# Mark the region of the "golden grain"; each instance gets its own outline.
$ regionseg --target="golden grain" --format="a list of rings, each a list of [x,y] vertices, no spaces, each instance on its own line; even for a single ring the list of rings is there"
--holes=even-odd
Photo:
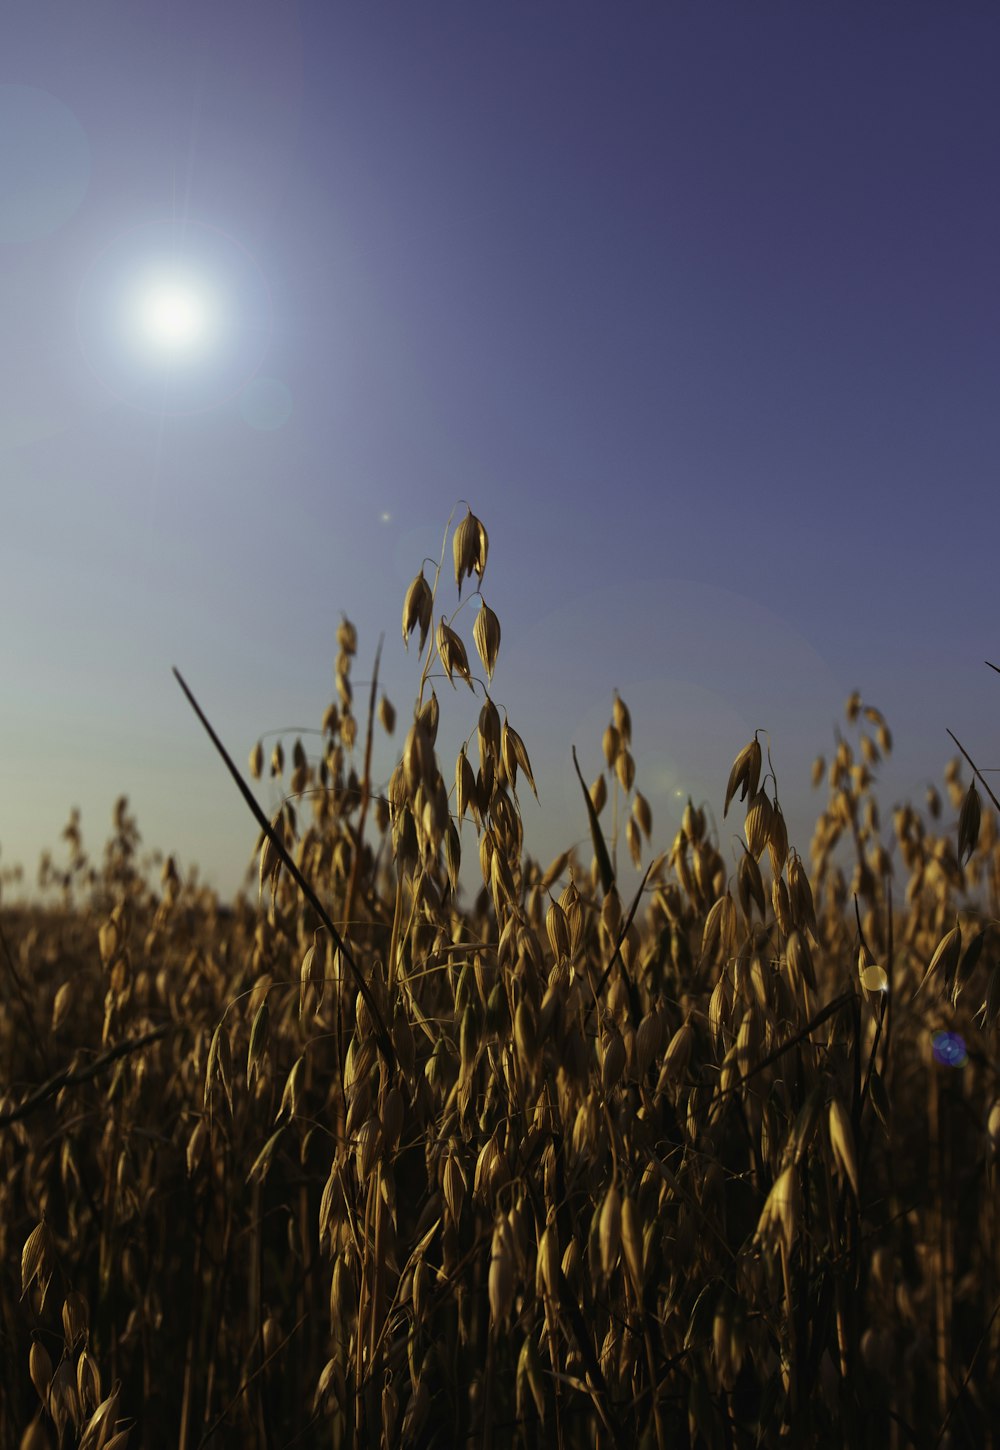
[[[226,1443],[303,1442],[419,1446],[434,1422],[449,1441],[507,1446],[582,1444],[580,1426],[636,1443],[887,1444],[904,1425],[926,1424],[933,1444],[958,1385],[949,1432],[984,1444],[1000,1343],[988,1325],[997,1270],[994,1196],[1000,1164],[1000,1110],[989,1071],[1000,1007],[997,817],[954,760],[944,780],[958,826],[900,805],[883,833],[874,787],[893,742],[883,716],[856,691],[847,704],[851,734],[813,764],[813,784],[830,786],[805,867],[778,803],[779,734],[770,743],[765,794],[760,730],[733,761],[721,804],[746,803],[746,844],[714,828],[719,799],[691,799],[636,896],[621,861],[652,845],[653,811],[633,755],[633,719],[616,691],[604,735],[590,742],[592,782],[579,836],[544,869],[527,854],[518,783],[538,794],[525,741],[471,673],[461,611],[431,633],[439,585],[419,574],[405,593],[401,633],[424,651],[410,728],[381,785],[354,749],[377,721],[391,734],[396,712],[374,683],[369,712],[351,710],[358,632],[345,616],[337,630],[336,702],[325,709],[315,759],[307,735],[273,742],[268,789],[285,792],[272,829],[347,935],[331,941],[263,830],[256,849],[259,908],[244,898],[228,910],[168,855],[156,886],[137,869],[137,831],[120,799],[105,868],[86,867],[78,816],[69,821],[64,915],[5,913],[0,1038],[10,1066],[0,1102],[0,1243],[21,1256],[21,1279],[0,1305],[20,1368],[0,1406],[0,1443],[119,1450],[126,1435],[153,1450],[179,1439],[141,1395],[174,1404],[187,1450],[215,1417]],[[443,709],[431,684],[445,672],[482,696],[449,739],[478,739],[479,773],[459,746],[451,796],[435,754]],[[484,577],[487,531],[469,508],[451,539],[457,585]],[[502,627],[481,596],[469,632],[491,689]],[[483,891],[462,902],[460,825],[472,813]],[[885,894],[892,871],[907,875],[890,920]],[[250,776],[261,782],[267,757],[260,738],[250,751]],[[63,1291],[62,1313],[45,1298],[53,1282]],[[392,1056],[376,1042],[381,1016]]]

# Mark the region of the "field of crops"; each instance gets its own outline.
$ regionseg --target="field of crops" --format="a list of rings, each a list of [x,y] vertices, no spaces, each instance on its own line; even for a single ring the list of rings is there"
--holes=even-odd
[[[252,748],[247,775],[280,780],[285,806],[259,833],[259,897],[229,908],[167,860],[157,882],[139,870],[137,828],[123,799],[102,861],[84,857],[76,821],[46,869],[51,908],[0,908],[0,1445],[31,1447],[516,1447],[989,1446],[1000,1419],[1000,1238],[997,1203],[1000,842],[992,799],[963,748],[946,772],[945,795],[880,819],[875,776],[893,741],[880,711],[853,695],[843,731],[814,769],[820,817],[804,853],[788,840],[779,797],[781,721],[770,721],[720,769],[715,813],[743,828],[745,845],[726,854],[691,801],[675,840],[661,842],[632,755],[633,725],[626,702],[610,693],[602,775],[579,788],[594,853],[537,863],[525,853],[519,800],[534,790],[529,745],[489,699],[502,626],[483,598],[489,535],[470,510],[456,527],[437,577],[417,576],[404,598],[402,628],[421,673],[386,796],[370,780],[373,733],[397,731],[396,713],[377,685],[354,698],[355,628],[338,629],[337,692],[312,753],[299,740]],[[454,761],[436,755],[439,708],[461,715],[469,742]],[[477,852],[483,886],[469,903],[457,894],[460,861]],[[627,851],[643,880],[637,894],[618,892],[616,862]],[[906,907],[891,909],[890,873]]]

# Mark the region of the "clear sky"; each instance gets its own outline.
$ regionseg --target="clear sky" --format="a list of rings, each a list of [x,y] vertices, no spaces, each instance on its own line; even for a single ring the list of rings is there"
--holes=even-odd
[[[592,780],[615,686],[632,709],[638,785],[654,806],[654,844],[669,847],[688,791],[719,818],[730,762],[758,726],[768,729],[792,843],[806,854],[819,800],[807,778],[855,687],[886,713],[897,747],[879,788],[884,810],[941,779],[953,729],[983,765],[1000,766],[997,605],[1000,330],[1000,11],[995,4],[808,4],[246,3],[242,0],[36,0],[5,15],[0,63],[0,747],[0,866],[22,860],[30,878],[76,804],[91,852],[104,846],[115,796],[127,792],[147,845],[173,850],[228,895],[241,879],[257,831],[169,673],[177,664],[239,761],[264,730],[318,723],[331,697],[340,611],[358,625],[357,695],[384,630],[383,680],[405,729],[419,673],[399,634],[403,593],[460,499],[467,499],[491,536],[484,592],[504,632],[493,692],[526,742],[543,803],[524,802],[527,847],[546,860],[587,832],[569,744]],[[440,744],[446,774],[479,706],[443,682]],[[178,283],[197,294],[163,330],[163,288]],[[456,596],[450,570],[439,597],[450,615]],[[384,780],[393,760],[387,743],[375,757]],[[471,608],[458,621],[471,649]]]

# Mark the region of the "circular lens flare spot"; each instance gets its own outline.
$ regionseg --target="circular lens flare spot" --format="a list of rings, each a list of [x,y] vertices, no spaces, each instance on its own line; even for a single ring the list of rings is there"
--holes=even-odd
[[[936,1061],[942,1066],[955,1067],[961,1067],[966,1063],[968,1056],[964,1040],[960,1034],[946,1031],[937,1031],[932,1038],[933,1053]]]

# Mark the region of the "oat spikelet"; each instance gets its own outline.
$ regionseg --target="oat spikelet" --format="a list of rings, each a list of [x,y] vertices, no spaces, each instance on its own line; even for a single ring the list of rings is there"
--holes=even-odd
[[[501,747],[501,724],[499,714],[491,698],[487,695],[479,714],[478,727],[478,742],[481,767],[489,760],[495,766],[499,764]]]
[[[622,741],[620,733],[614,725],[610,725],[605,729],[602,741],[602,748],[608,767],[613,766],[622,747]]]
[[[711,1033],[717,1056],[721,1059],[725,1046],[725,1036],[732,1010],[734,998],[732,988],[724,972],[719,978],[710,1000],[708,1014]]]
[[[637,1207],[633,1199],[626,1194],[621,1200],[621,1236],[626,1266],[637,1295],[642,1298],[644,1287],[643,1264],[643,1230]]]
[[[610,1017],[607,1022],[602,1045],[602,1085],[604,1093],[608,1094],[616,1086],[624,1071],[626,1059],[626,1049],[621,1034]]]
[[[284,1124],[271,1134],[256,1157],[248,1173],[246,1181],[248,1185],[255,1182],[263,1183],[266,1179],[272,1158],[276,1148],[284,1133]]]
[[[456,808],[460,826],[464,821],[466,811],[471,804],[473,811],[477,815],[476,783],[474,774],[463,744],[456,761]]]
[[[375,1165],[380,1145],[380,1126],[377,1117],[370,1117],[359,1127],[354,1145],[359,1183],[366,1183]]]
[[[404,600],[402,619],[402,630],[404,645],[408,648],[409,637],[419,627],[420,631],[419,652],[423,652],[426,639],[432,621],[433,595],[430,587],[422,572],[411,582]]]
[[[512,1306],[515,1287],[515,1268],[514,1247],[510,1228],[506,1217],[498,1215],[493,1235],[488,1281],[488,1293],[492,1323],[499,1328],[504,1324]]]
[[[793,853],[788,863],[787,876],[792,913],[797,923],[808,927],[815,941],[819,942],[819,933],[814,906],[812,892],[808,877],[797,854]]]
[[[617,1187],[613,1182],[606,1195],[600,1212],[599,1223],[599,1245],[601,1265],[606,1276],[610,1275],[618,1260],[622,1239],[621,1198]]]
[[[501,634],[499,621],[495,613],[490,609],[485,600],[481,600],[481,606],[473,626],[473,634],[476,648],[486,670],[488,678],[492,680],[499,649]]]
[[[62,983],[57,990],[53,1001],[52,1028],[53,1033],[57,1033],[66,1020],[72,1008],[75,995],[74,984],[72,980]]]
[[[755,1236],[757,1244],[768,1244],[777,1235],[784,1239],[787,1252],[791,1252],[798,1223],[800,1204],[800,1192],[796,1168],[791,1164],[778,1177],[771,1189],[764,1207]]]
[[[522,1064],[529,1072],[534,1066],[538,1050],[537,1030],[533,1010],[527,1000],[522,1000],[516,1008],[514,1023],[514,1041]]]
[[[623,747],[619,753],[615,765],[616,773],[623,789],[627,792],[631,790],[635,777],[635,763],[633,757],[627,747]]]
[[[784,817],[776,797],[772,809],[768,835],[768,850],[774,878],[780,877],[786,863],[788,854],[788,839]]]
[[[454,531],[453,538],[453,553],[455,576],[460,598],[463,579],[474,573],[474,561],[476,546],[476,531],[473,516],[470,508],[466,516]]]
[[[536,1342],[533,1334],[529,1333],[525,1339],[519,1356],[516,1375],[516,1404],[518,1416],[523,1419],[527,1412],[527,1391],[531,1394],[540,1422],[544,1421],[545,1411],[545,1399],[541,1360]]]
[[[266,882],[270,881],[273,890],[276,884],[281,865],[281,857],[270,836],[264,836],[260,850],[259,881],[259,902]],[[283,809],[279,809],[271,823],[275,835],[283,844],[287,844]]]
[[[56,1427],[59,1442],[62,1443],[66,1428],[71,1421],[75,1428],[80,1426],[83,1416],[83,1408],[80,1403],[76,1385],[76,1378],[71,1361],[64,1358],[55,1370],[49,1392],[49,1411]]]
[[[979,961],[987,936],[988,928],[984,928],[976,934],[965,949],[955,973],[951,993],[952,1006],[957,1006],[958,997],[966,984]]]
[[[644,1014],[636,1033],[635,1046],[635,1063],[636,1077],[641,1083],[662,1046],[663,1032],[660,1015],[654,1011]]]
[[[412,800],[421,786],[427,791],[432,788],[436,767],[433,746],[430,736],[423,722],[418,717],[410,728],[404,746],[402,759],[403,779]]]
[[[676,1086],[681,1084],[687,1071],[695,1041],[695,1033],[693,1025],[688,1020],[675,1032],[668,1046],[664,1059],[663,1069],[669,1081]]]
[[[964,866],[975,850],[978,843],[981,820],[981,799],[973,781],[967,792],[961,810],[958,831],[958,853],[960,866]]]
[[[44,1345],[38,1340],[33,1340],[29,1354],[29,1374],[40,1400],[45,1405],[49,1387],[53,1377],[53,1368],[51,1359]]]
[[[52,1270],[53,1250],[51,1232],[43,1219],[31,1232],[23,1245],[21,1263],[22,1296],[37,1276],[40,1282],[47,1280]]]
[[[616,691],[613,706],[613,716],[614,724],[624,744],[629,745],[631,741],[631,718],[629,710]]]
[[[546,914],[545,925],[553,955],[558,962],[569,956],[570,952],[570,935],[566,914],[558,902],[553,901]]]
[[[446,1158],[442,1181],[442,1186],[445,1200],[454,1223],[458,1225],[467,1187],[466,1176],[458,1153],[453,1143]]]
[[[652,824],[652,812],[648,801],[641,792],[636,791],[633,798],[632,809],[633,817],[648,842],[651,838]],[[598,778],[603,782],[603,776]]]
[[[430,697],[421,708],[416,716],[417,720],[426,733],[432,746],[436,744],[437,735],[440,713],[440,708],[436,693],[432,688]]]
[[[762,876],[758,863],[745,847],[737,872],[737,886],[742,912],[750,924],[752,903],[756,905],[763,922],[765,914],[765,899]]]
[[[850,1181],[856,1200],[860,1201],[858,1167],[852,1126],[846,1109],[835,1095],[831,1100],[829,1110],[829,1128],[831,1145],[837,1162]]]
[[[755,859],[759,859],[768,841],[773,813],[771,803],[764,791],[760,790],[753,795],[746,815],[745,831],[748,848]]]
[[[878,965],[866,946],[862,945],[859,951],[859,974],[862,986],[866,994],[875,994],[888,990],[888,976],[882,967]]]
[[[787,938],[793,928],[794,924],[791,914],[788,893],[784,880],[779,876],[775,877],[772,883],[772,902],[775,918],[783,935]]]
[[[807,940],[796,928],[789,933],[786,945],[786,959],[792,978],[803,980],[814,993],[817,989],[815,969]]]
[[[282,1096],[278,1114],[279,1118],[286,1113],[293,1118],[298,1115],[301,1098],[303,1072],[305,1064],[305,1057],[301,1055],[295,1061],[286,1081]]]
[[[701,959],[704,965],[720,951],[725,960],[734,953],[738,929],[735,905],[728,891],[725,895],[719,898],[710,909],[706,916],[702,934]]]
[[[938,972],[943,973],[946,985],[950,985],[958,964],[962,948],[962,934],[960,925],[957,925],[941,939],[935,951],[925,974],[914,994],[914,998],[921,992],[931,976]]]
[[[250,1086],[254,1077],[260,1073],[268,1042],[269,1010],[266,996],[256,1011],[251,1030],[247,1064],[247,1085]]]
[[[62,1321],[66,1343],[70,1349],[75,1349],[89,1328],[89,1308],[86,1300],[80,1292],[75,1290],[66,1295],[62,1311]]]
[[[741,802],[748,794],[751,798],[756,795],[762,762],[762,754],[760,744],[755,737],[739,754],[733,764],[727,786],[723,814],[725,818],[732,800],[737,790],[741,790]]]
[[[558,1232],[554,1221],[547,1225],[539,1242],[536,1266],[536,1289],[539,1295],[548,1295],[554,1303],[558,1305],[560,1261],[558,1245]]]
[[[465,577],[471,577],[474,571],[482,581],[488,550],[488,535],[482,522],[469,511],[456,529],[453,538],[453,551],[456,581],[460,598],[462,582]]]
[[[207,1108],[214,1080],[218,1079],[222,1087],[231,1113],[232,1113],[232,1063],[231,1046],[224,1022],[220,1022],[216,1027],[211,1041],[206,1068],[204,1096],[204,1104]]]
[[[447,625],[443,617],[439,622],[437,637],[437,645],[443,666],[453,687],[457,689],[452,675],[456,672],[469,684],[470,689],[474,688],[465,647],[459,635]]]
[[[339,649],[347,656],[352,656],[356,654],[357,646],[357,633],[356,628],[346,616],[342,616],[341,621],[338,627],[336,636]]]
[[[505,719],[501,733],[500,752],[505,771],[512,787],[516,784],[516,774],[518,766],[522,770],[537,801],[538,797],[528,755],[522,739],[516,730]]]

